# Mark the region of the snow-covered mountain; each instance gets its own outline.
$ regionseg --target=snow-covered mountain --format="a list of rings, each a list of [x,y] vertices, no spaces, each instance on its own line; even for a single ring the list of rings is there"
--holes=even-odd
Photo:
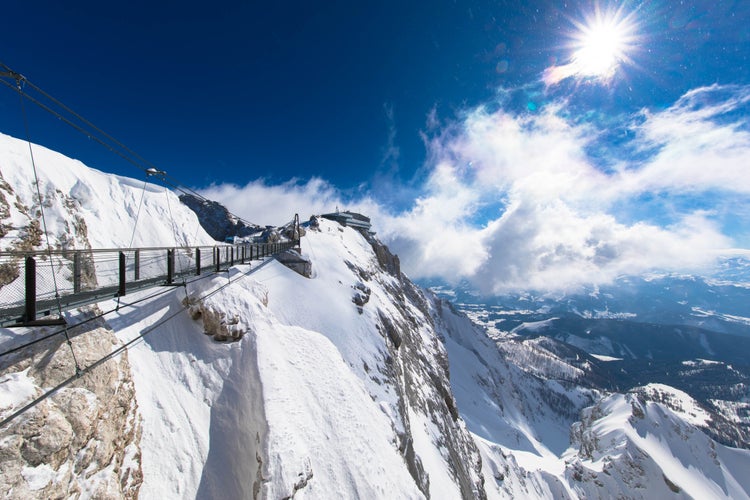
[[[748,267],[745,259],[731,259],[723,262],[718,275],[708,278],[680,275],[660,275],[643,278],[625,277],[610,285],[574,293],[552,295],[528,293],[487,298],[476,295],[465,284],[457,287],[433,286],[439,295],[455,299],[459,309],[484,326],[506,356],[527,371],[541,377],[572,381],[581,386],[610,391],[616,390],[625,392],[649,384],[665,384],[686,392],[708,411],[712,418],[700,428],[723,444],[750,449],[750,328],[745,313],[750,296]]]
[[[750,452],[722,445],[702,431],[712,415],[693,396],[667,385],[648,384],[619,392],[584,350],[551,338],[518,335],[512,345],[470,319],[447,301],[414,285],[400,270],[398,259],[374,237],[323,219],[302,237],[302,253],[313,265],[309,279],[273,260],[243,265],[172,288],[129,293],[126,305],[112,301],[66,313],[70,345],[50,328],[0,330],[0,417],[4,418],[75,374],[75,362],[85,368],[129,341],[140,339],[119,356],[100,365],[0,428],[0,493],[9,498],[91,497],[122,498],[503,498],[708,497],[747,498],[750,494]],[[136,227],[135,245],[214,244],[191,211],[170,192],[142,182],[108,175],[34,146],[52,245],[74,248],[127,246]],[[0,135],[0,223],[4,229],[0,249],[43,246],[36,214],[39,203],[29,182],[28,145]],[[15,352],[8,351],[33,339],[44,339]],[[543,329],[546,323],[524,323],[527,330]],[[65,224],[85,227],[85,231],[65,231]]]

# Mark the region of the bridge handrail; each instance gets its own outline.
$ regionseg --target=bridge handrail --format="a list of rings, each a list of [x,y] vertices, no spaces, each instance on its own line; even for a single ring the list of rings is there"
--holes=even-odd
[[[266,242],[218,243],[214,245],[149,247],[100,249],[58,249],[51,251],[0,251],[0,315],[0,327],[38,324],[37,317],[49,315],[56,304],[60,310],[106,299],[125,296],[127,292],[152,286],[176,284],[186,276],[223,271],[236,264],[262,259],[298,246],[299,241]]]
[[[94,248],[90,249],[80,248],[44,250],[0,250],[0,257],[15,256],[21,257],[32,256],[62,255],[64,256],[75,252],[98,253],[129,252],[136,251],[164,251],[172,249],[179,250],[189,250],[234,247],[251,246],[258,246],[278,244],[293,243],[287,240],[272,243],[266,242],[247,242],[231,244],[218,242],[214,245],[169,246],[149,247],[108,248]]]

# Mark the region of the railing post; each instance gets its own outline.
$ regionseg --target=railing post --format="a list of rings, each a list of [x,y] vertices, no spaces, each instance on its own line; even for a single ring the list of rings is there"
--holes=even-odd
[[[27,255],[25,263],[25,311],[23,319],[26,322],[34,321],[36,318],[36,263],[33,257]]]
[[[118,296],[126,296],[126,260],[125,253],[121,251],[119,254],[119,277]]]
[[[195,251],[196,270],[196,274],[198,277],[201,273],[201,255],[200,248],[196,248]]]
[[[235,247],[233,246],[229,248],[230,252],[230,267],[234,266],[234,251]]]
[[[174,249],[169,249],[167,252],[167,284],[172,284],[174,279]]]
[[[216,272],[220,272],[220,250],[218,247],[214,247],[214,254],[215,268]]]
[[[134,280],[137,281],[140,279],[140,250],[136,249],[135,251],[134,258]]]
[[[73,257],[73,289],[74,293],[79,293],[81,290],[81,255],[80,251],[75,251]]]

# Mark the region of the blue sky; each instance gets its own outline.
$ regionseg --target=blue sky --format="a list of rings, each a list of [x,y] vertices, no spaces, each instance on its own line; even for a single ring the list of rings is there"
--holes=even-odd
[[[563,2],[286,2],[230,2],[209,7],[204,2],[16,2],[5,7],[0,60],[187,185],[201,190],[247,218],[264,223],[281,211],[318,212],[346,206],[373,214],[381,235],[401,256],[410,275],[450,278],[496,276],[481,283],[490,291],[529,284],[605,281],[618,274],[660,268],[695,268],[708,265],[716,254],[750,247],[747,177],[750,29],[750,2],[738,1]],[[100,169],[137,177],[140,172],[41,112],[29,110],[31,139]],[[24,137],[17,96],[0,87],[0,132]],[[436,223],[446,228],[441,238],[433,236]]]

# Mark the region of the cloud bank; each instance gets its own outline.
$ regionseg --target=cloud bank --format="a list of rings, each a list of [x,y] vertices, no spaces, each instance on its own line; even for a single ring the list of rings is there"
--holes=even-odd
[[[452,282],[466,278],[487,294],[522,289],[567,289],[585,284],[608,282],[621,275],[653,271],[693,271],[707,269],[717,256],[750,244],[750,236],[743,216],[749,213],[750,176],[746,173],[750,152],[750,129],[747,122],[750,87],[712,86],[691,91],[666,110],[641,112],[621,119],[628,140],[607,143],[608,131],[596,123],[567,116],[565,103],[548,104],[538,113],[511,113],[502,106],[473,108],[425,140],[427,148],[426,177],[412,206],[396,212],[377,193],[348,197],[324,180],[293,181],[280,185],[268,185],[259,180],[244,186],[220,185],[203,190],[203,195],[226,204],[233,211],[248,218],[278,223],[278,214],[299,212],[302,217],[348,207],[370,215],[381,239],[400,255],[403,268],[413,278],[437,277]],[[590,150],[603,147],[607,154],[592,157]]]

